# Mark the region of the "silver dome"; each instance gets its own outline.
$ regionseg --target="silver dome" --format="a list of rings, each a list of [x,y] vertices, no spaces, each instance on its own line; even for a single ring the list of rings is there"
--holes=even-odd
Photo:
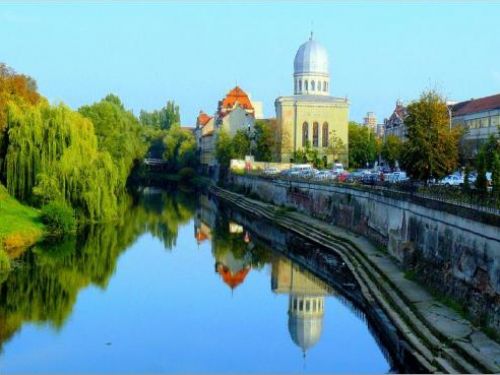
[[[305,43],[300,46],[295,56],[294,63],[294,74],[311,73],[328,74],[328,55],[326,49],[320,44],[314,40],[311,38]]]
[[[301,348],[303,352],[305,352],[319,341],[322,331],[322,325],[323,321],[322,316],[298,316],[292,313],[289,313],[288,327],[290,335],[294,343]]]

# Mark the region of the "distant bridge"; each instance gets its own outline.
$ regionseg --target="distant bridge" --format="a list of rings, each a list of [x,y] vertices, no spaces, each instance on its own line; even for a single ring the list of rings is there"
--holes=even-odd
[[[148,166],[156,167],[157,166],[164,166],[168,164],[168,162],[162,159],[152,158],[145,158],[144,160],[144,164]]]

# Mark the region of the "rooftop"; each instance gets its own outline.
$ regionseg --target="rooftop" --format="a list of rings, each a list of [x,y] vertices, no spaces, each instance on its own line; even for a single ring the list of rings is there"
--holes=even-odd
[[[453,116],[460,116],[480,112],[500,109],[500,94],[494,95],[477,99],[473,99],[452,105]]]

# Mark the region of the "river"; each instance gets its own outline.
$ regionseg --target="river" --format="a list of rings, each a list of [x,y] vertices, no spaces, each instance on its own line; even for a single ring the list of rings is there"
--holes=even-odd
[[[169,191],[147,188],[135,196],[123,214],[121,222],[85,228],[77,237],[58,244],[42,244],[27,251],[14,261],[14,270],[0,281],[0,372],[86,373],[105,372],[191,372],[350,373],[400,371],[369,324],[365,314],[349,296],[356,296],[354,283],[338,264],[338,285],[327,282],[314,272],[314,263],[308,267],[304,249],[315,252],[306,242],[261,223],[261,228],[208,196],[191,192]]]

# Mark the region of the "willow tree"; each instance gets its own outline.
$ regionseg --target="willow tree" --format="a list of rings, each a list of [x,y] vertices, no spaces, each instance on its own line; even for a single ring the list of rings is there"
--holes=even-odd
[[[147,146],[143,139],[142,130],[138,119],[134,116],[132,112],[126,110],[118,97],[110,94],[100,101],[89,106],[84,106],[79,109],[80,113],[91,120],[94,126],[98,141],[98,147],[100,151],[107,151],[111,156],[114,163],[118,166],[119,176],[122,183],[122,188],[125,188],[125,183],[136,161],[143,158],[147,150]]]

